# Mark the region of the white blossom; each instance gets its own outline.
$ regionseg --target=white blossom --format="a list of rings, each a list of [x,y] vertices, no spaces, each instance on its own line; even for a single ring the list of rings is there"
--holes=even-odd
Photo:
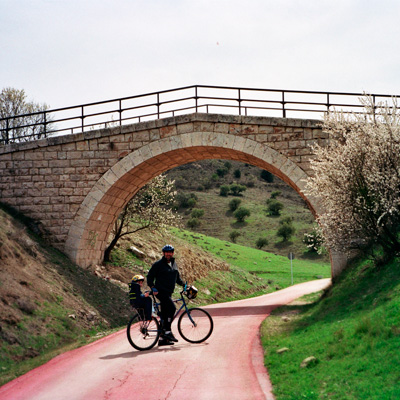
[[[399,112],[395,98],[392,106],[385,104],[374,105],[371,97],[360,99],[364,107],[361,113],[345,113],[337,110],[328,114],[324,117],[323,128],[329,135],[328,145],[324,147],[317,145],[313,146],[313,151],[316,157],[310,162],[314,175],[308,179],[306,193],[318,198],[324,211],[318,218],[325,243],[329,248],[341,251],[347,250],[355,245],[366,244],[375,244],[382,248],[386,254],[397,255],[400,250],[399,236],[400,218],[400,137]]]

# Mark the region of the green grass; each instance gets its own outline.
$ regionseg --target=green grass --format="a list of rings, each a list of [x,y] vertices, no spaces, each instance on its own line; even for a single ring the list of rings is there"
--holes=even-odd
[[[265,350],[265,363],[269,373],[277,400],[290,399],[326,399],[349,400],[376,399],[383,400],[400,398],[400,272],[398,260],[379,270],[366,261],[360,262],[351,269],[345,272],[332,289],[318,300],[309,304],[288,306],[279,308],[262,324],[262,339]],[[300,368],[301,361],[310,356],[317,357],[317,363],[307,368]],[[285,347],[289,350],[280,354],[276,351]],[[290,319],[285,321],[281,318],[285,315]]]
[[[330,277],[330,264],[322,262],[314,262],[307,260],[300,260],[294,259],[291,266],[291,262],[287,257],[276,255],[260,250],[229,242],[201,234],[179,229],[172,229],[172,232],[177,236],[185,240],[198,246],[233,265],[252,273],[268,281],[271,286],[275,289],[279,289],[287,287],[291,285],[291,270],[293,267],[293,283],[295,284],[320,278],[326,278]]]
[[[229,240],[229,234],[234,230],[240,231],[240,235],[237,239],[237,243],[249,247],[256,248],[256,242],[260,237],[267,238],[268,243],[263,250],[276,254],[285,255],[290,251],[294,252],[298,258],[305,259],[312,257],[322,262],[328,262],[327,254],[320,255],[310,254],[306,246],[303,242],[304,234],[312,232],[314,219],[309,209],[301,201],[300,197],[297,199],[278,197],[278,201],[286,203],[281,216],[267,216],[267,206],[265,202],[270,194],[267,188],[250,188],[241,196],[237,197],[231,196],[225,197],[219,196],[218,190],[212,189],[206,192],[195,192],[198,199],[197,208],[204,209],[205,215],[199,219],[201,223],[199,227],[190,230],[224,240]],[[244,222],[238,222],[229,209],[229,203],[234,197],[241,200],[241,205],[250,210],[251,214]],[[289,240],[284,241],[276,234],[282,219],[287,217],[292,218],[295,232]],[[184,227],[190,214],[190,210],[182,210]]]

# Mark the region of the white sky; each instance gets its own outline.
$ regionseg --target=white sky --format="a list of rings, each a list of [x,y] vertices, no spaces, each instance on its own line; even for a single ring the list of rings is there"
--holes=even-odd
[[[53,108],[98,101],[197,84],[282,89],[382,93],[400,95],[400,0],[144,0],[0,0],[0,90],[5,87],[25,89],[29,100],[47,104]]]

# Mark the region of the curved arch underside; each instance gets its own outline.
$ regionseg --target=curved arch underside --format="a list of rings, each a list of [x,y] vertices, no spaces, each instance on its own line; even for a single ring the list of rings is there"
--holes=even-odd
[[[318,214],[318,205],[315,199],[307,198],[303,192],[307,175],[302,169],[285,156],[267,146],[249,139],[221,134],[217,136],[203,133],[194,133],[186,135],[190,142],[185,144],[185,135],[181,135],[180,140],[175,137],[162,139],[145,146],[131,153],[115,165],[100,179],[87,196],[82,204],[70,229],[65,249],[68,255],[80,266],[87,267],[102,261],[108,238],[114,222],[126,204],[148,181],[166,171],[178,166],[205,159],[221,159],[241,161],[269,171],[290,185],[306,202],[314,215]],[[200,145],[193,144],[194,138],[198,141]]]

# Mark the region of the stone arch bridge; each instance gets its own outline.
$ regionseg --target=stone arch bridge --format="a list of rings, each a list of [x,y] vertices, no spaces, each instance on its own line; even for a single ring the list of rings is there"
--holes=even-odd
[[[203,159],[215,159],[238,160],[270,171],[291,186],[306,202],[314,215],[318,215],[321,211],[316,200],[304,194],[305,180],[310,174],[311,145],[315,143],[324,144],[327,138],[319,126],[320,121],[314,120],[199,113],[194,113],[149,121],[38,140],[19,144],[10,144],[0,147],[0,201],[9,205],[41,223],[48,233],[52,244],[64,252],[79,265],[84,267],[101,262],[106,245],[106,240],[114,222],[125,205],[141,187],[154,177],[176,166]],[[347,261],[345,255],[331,253],[332,277],[338,276]]]

